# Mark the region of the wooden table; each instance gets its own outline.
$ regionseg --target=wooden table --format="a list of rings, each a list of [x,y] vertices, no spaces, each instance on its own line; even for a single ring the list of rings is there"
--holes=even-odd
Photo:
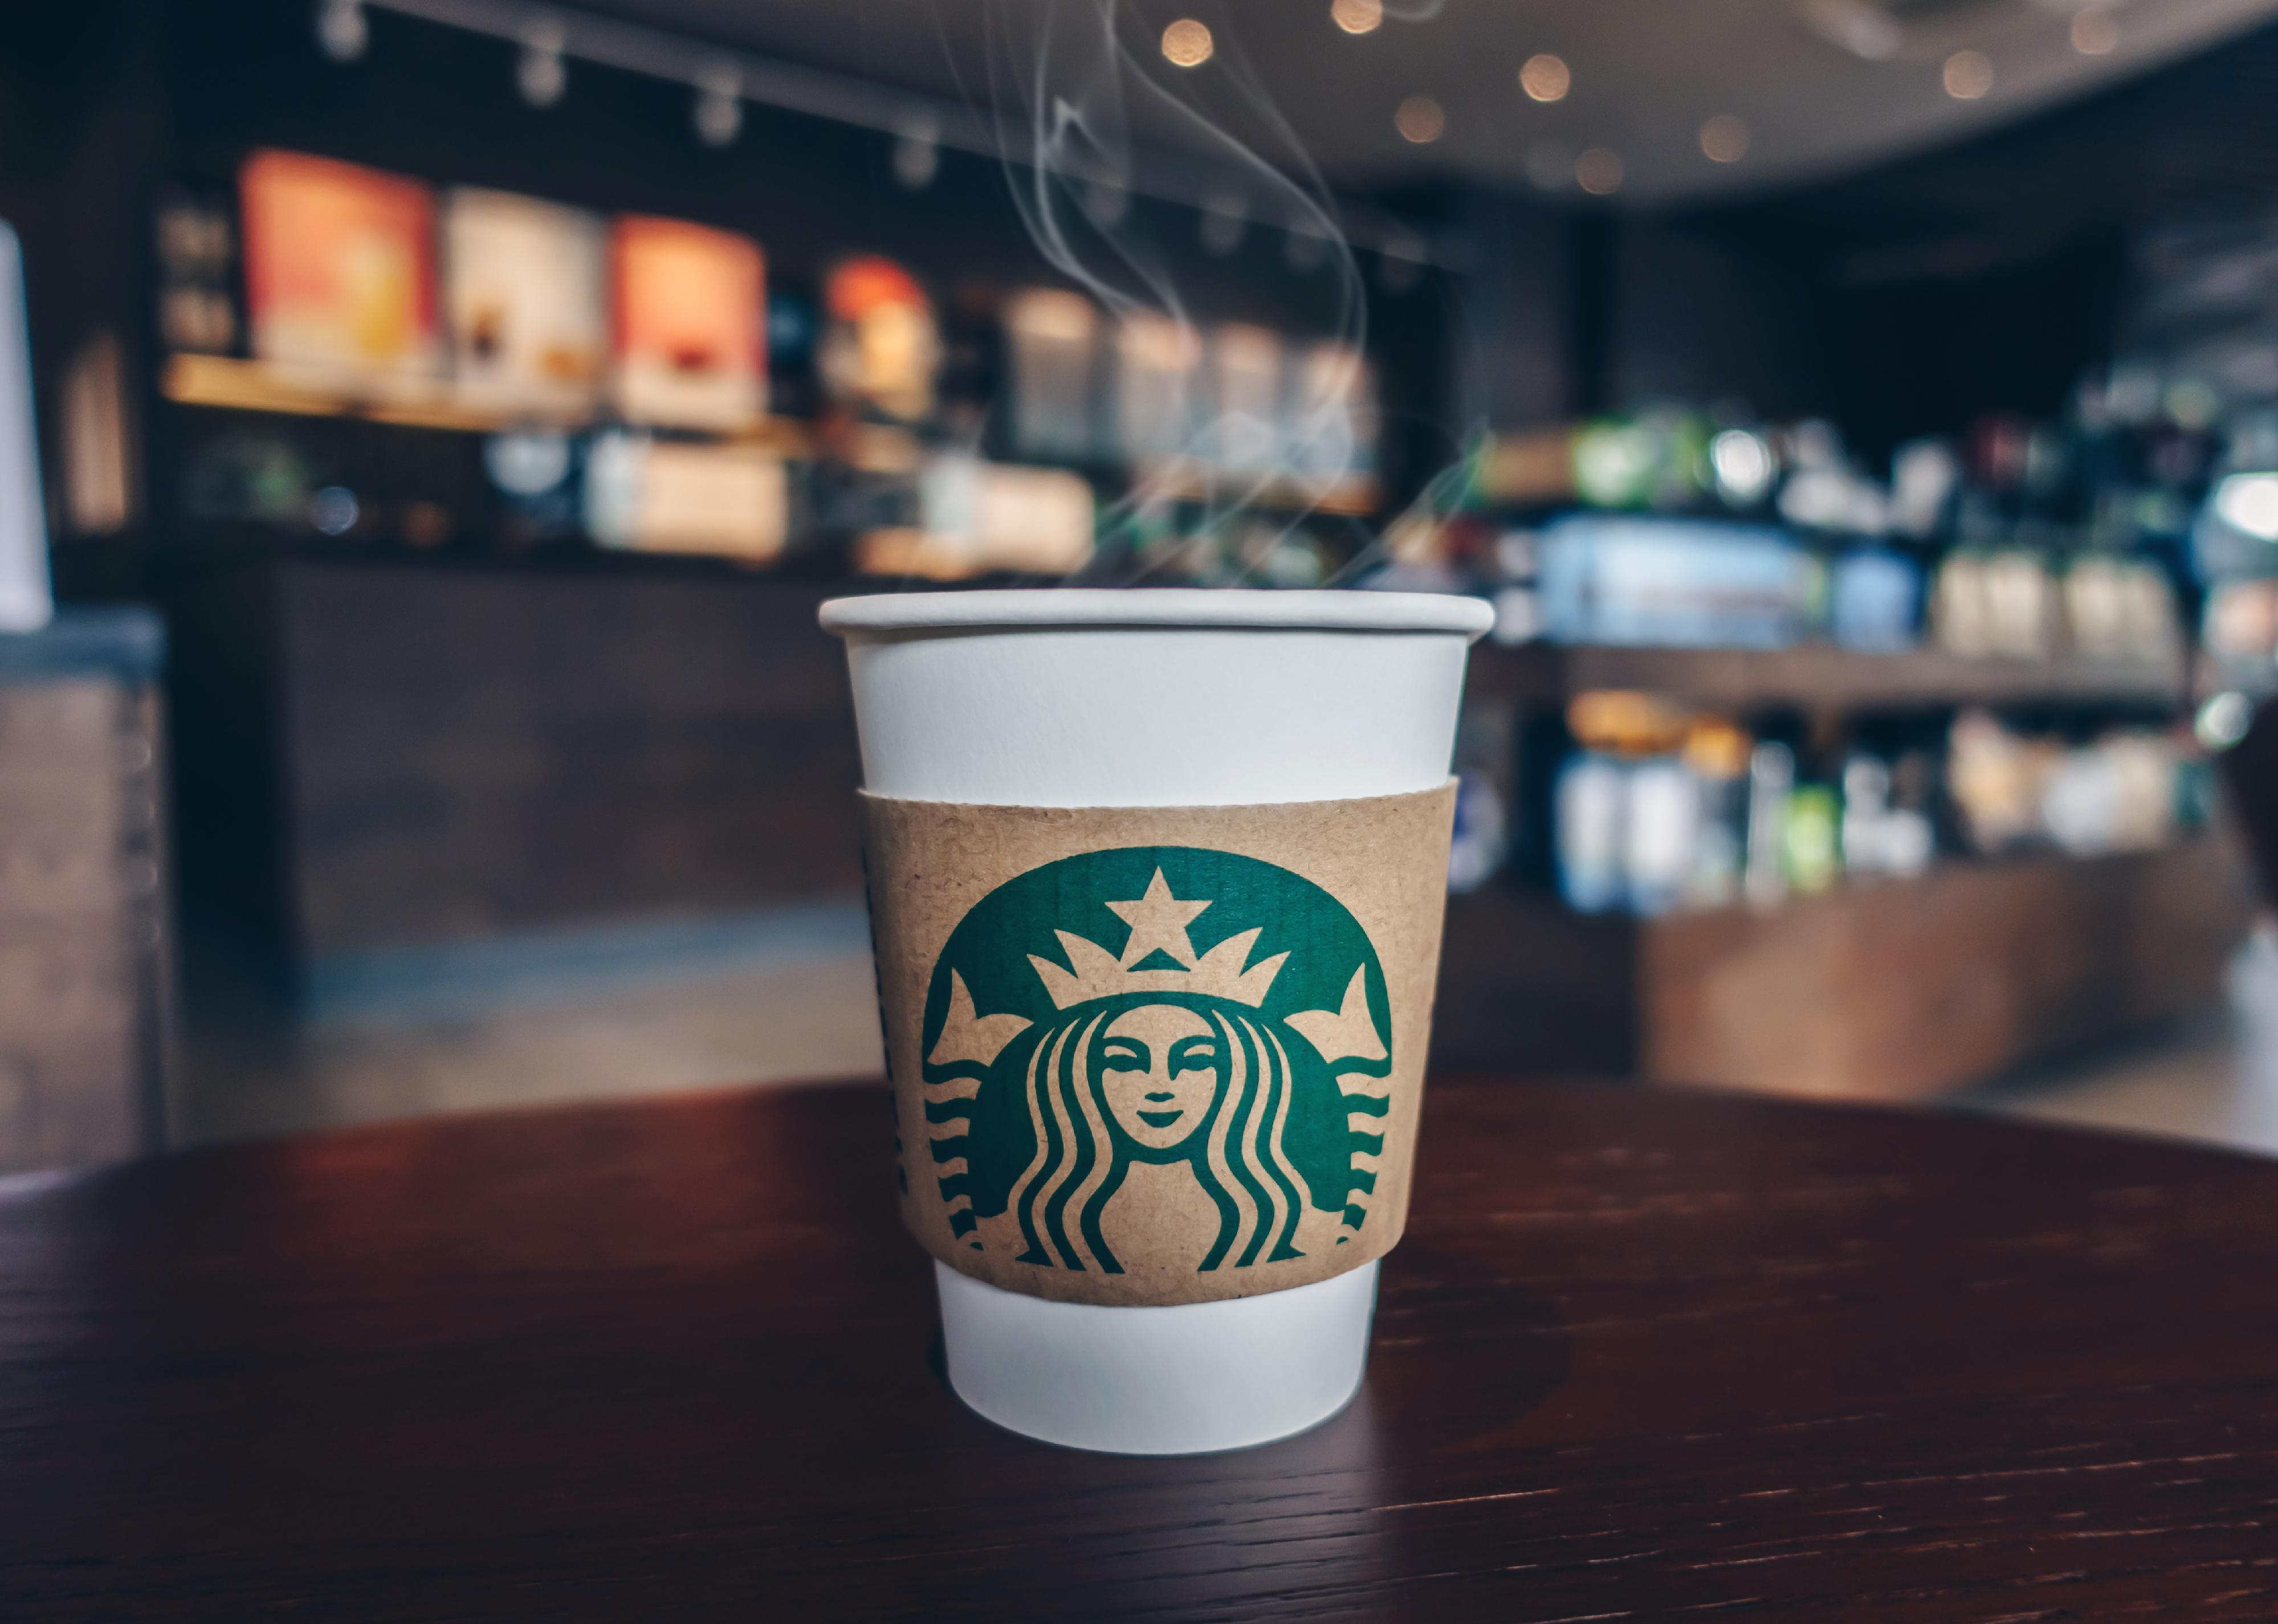
[[[1163,1460],[1083,1456],[1005,1435],[961,1408],[936,1373],[927,1264],[890,1217],[884,1102],[874,1088],[801,1089],[415,1123],[188,1155],[71,1181],[18,1182],[0,1195],[0,1618],[394,1619],[1493,1619],[1500,1623],[1756,1616],[1863,1620],[2278,1618],[2278,1166],[2238,1156],[1974,1120],[1621,1091],[1439,1080],[1429,1100],[1418,1196],[1406,1240],[1387,1263],[1371,1376],[1354,1407],[1310,1436],[1245,1453]]]

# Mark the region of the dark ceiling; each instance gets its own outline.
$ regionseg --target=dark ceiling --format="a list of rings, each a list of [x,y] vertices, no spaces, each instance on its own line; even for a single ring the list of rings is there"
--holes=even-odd
[[[1193,145],[1199,126],[1179,103],[1270,149],[1278,138],[1259,111],[1269,101],[1322,170],[1346,187],[1449,178],[1571,191],[1577,155],[1594,148],[1619,157],[1622,200],[1660,204],[1810,181],[2007,124],[2196,51],[2274,16],[2278,0],[1376,0],[1382,24],[1357,37],[1334,25],[1327,0],[576,0],[583,8],[934,96],[1023,101],[1064,97],[1083,116],[1103,111],[1101,61],[1120,52],[1124,116],[1143,138]],[[1166,25],[1185,16],[1206,21],[1219,44],[1217,58],[1189,72],[1166,65],[1158,45]],[[1517,84],[1521,64],[1546,50],[1571,65],[1571,91],[1554,105],[1533,102]],[[1951,53],[1980,51],[1993,71],[1991,92],[1972,101],[1947,95],[1941,72]],[[1395,109],[1418,95],[1440,104],[1445,130],[1430,144],[1411,144],[1395,129]],[[1711,163],[1701,147],[1705,120],[1737,117],[1748,132],[1745,155],[1731,164]],[[2092,4],[2112,26],[2107,52],[2084,55],[2070,41],[2074,13]],[[1885,31],[1861,41],[1861,20]]]
[[[1792,250],[1821,260],[1838,278],[1861,285],[1925,277],[1964,277],[2046,253],[2068,242],[2212,214],[2260,210],[2278,206],[2278,26],[2267,26],[2187,60],[1976,140],[1826,183],[1690,216],[1692,221],[1783,242]]]

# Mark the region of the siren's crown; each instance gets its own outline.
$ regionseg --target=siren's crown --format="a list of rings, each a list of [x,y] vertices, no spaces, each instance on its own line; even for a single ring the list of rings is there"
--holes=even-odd
[[[1257,927],[1229,937],[1199,957],[1189,940],[1188,926],[1212,902],[1176,900],[1158,867],[1142,898],[1105,904],[1132,926],[1129,938],[1120,957],[1086,938],[1064,930],[1054,932],[1071,968],[1065,969],[1035,954],[1028,958],[1057,1010],[1095,1000],[1138,993],[1182,993],[1207,995],[1256,1008],[1261,1005],[1288,954],[1279,954],[1246,968],[1248,957],[1261,932]],[[1178,967],[1138,968],[1143,963],[1166,955]]]

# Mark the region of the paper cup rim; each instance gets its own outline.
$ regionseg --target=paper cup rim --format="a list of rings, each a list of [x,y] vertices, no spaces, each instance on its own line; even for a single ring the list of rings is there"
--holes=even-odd
[[[1468,644],[1484,635],[1494,623],[1494,607],[1480,599],[1449,594],[1327,590],[1166,589],[1042,589],[876,594],[829,599],[822,605],[817,620],[825,631],[845,637],[926,631],[1033,630],[1083,628],[1316,630],[1462,635]]]

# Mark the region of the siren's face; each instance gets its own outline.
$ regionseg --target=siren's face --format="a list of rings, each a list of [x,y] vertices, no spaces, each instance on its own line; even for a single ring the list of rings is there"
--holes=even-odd
[[[1110,1023],[1101,1036],[1099,1052],[1101,1088],[1112,1113],[1125,1133],[1144,1148],[1166,1151],[1178,1147],[1208,1117],[1227,1065],[1223,1045],[1211,1024],[1194,1010],[1160,1003],[1131,1009]]]

